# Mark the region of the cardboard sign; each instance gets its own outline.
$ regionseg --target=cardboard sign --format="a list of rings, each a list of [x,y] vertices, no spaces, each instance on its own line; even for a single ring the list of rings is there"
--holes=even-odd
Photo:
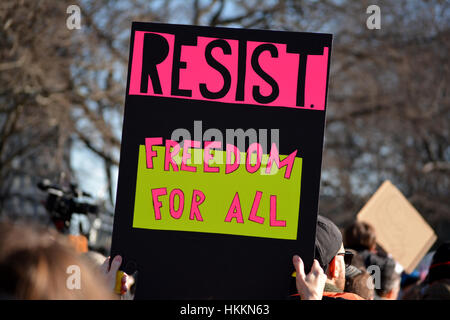
[[[144,23],[132,23],[130,54],[116,207],[111,254],[122,254],[124,272],[138,271],[136,299],[283,299],[288,296],[291,282],[293,254],[300,254],[308,269],[312,265],[318,204],[327,89],[332,36],[328,34],[283,32]]]
[[[391,254],[395,260],[401,264],[407,273],[411,273],[417,265],[434,243],[437,237],[433,230],[422,217],[419,212],[415,209],[397,188],[389,181],[385,181],[369,200],[357,215],[357,219],[371,224],[375,229],[378,244],[387,252]]]

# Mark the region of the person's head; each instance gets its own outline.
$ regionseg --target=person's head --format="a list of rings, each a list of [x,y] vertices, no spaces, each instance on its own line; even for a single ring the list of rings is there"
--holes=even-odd
[[[373,281],[365,267],[364,261],[360,255],[356,251],[352,249],[345,249],[353,254],[351,265],[347,266],[345,276],[346,281],[345,286],[345,292],[354,293],[367,300],[373,300],[374,296]]]
[[[346,228],[344,232],[344,244],[346,248],[350,248],[358,251],[365,250],[369,250],[374,251],[376,247],[376,236],[374,227],[369,224],[365,222],[360,221],[356,221]]]
[[[440,245],[433,256],[431,264],[429,268],[428,277],[427,281],[430,283],[443,279],[450,279],[450,242],[446,242]]]
[[[391,300],[396,300],[398,297],[400,291],[401,275],[397,273],[395,269],[396,265],[395,261],[390,257],[385,258],[385,263],[381,267],[381,288],[376,290],[377,293],[381,298]]]
[[[360,272],[355,272],[355,274],[351,276],[346,275],[345,292],[349,292],[354,293],[367,300],[374,300],[374,291],[370,285],[372,280],[370,274],[364,271],[362,271],[354,267],[354,268]]]
[[[103,255],[103,254],[96,251],[88,251],[82,254],[91,265],[93,268],[97,269],[101,267],[107,258],[107,257]]]
[[[417,282],[418,283],[410,284],[409,286],[402,288],[398,298],[402,300],[421,300],[422,298],[421,288],[422,289],[421,283]]]
[[[104,283],[98,279],[97,275],[76,251],[66,238],[56,232],[37,226],[32,227],[7,223],[0,223],[0,295],[5,299],[111,299],[113,295]]]
[[[327,276],[327,282],[332,284],[338,288],[344,291],[345,283],[345,265],[344,256],[345,252],[342,240],[342,236],[337,226],[330,220],[320,215],[318,217],[316,231],[315,257]]]
[[[442,279],[435,281],[427,286],[425,289],[421,298],[424,300],[450,300],[450,279]]]
[[[376,266],[378,268],[379,272],[376,271],[378,269],[373,269],[374,271],[373,275],[375,283],[375,291],[378,296],[383,299],[396,300],[398,296],[400,289],[401,276],[395,270],[396,266],[396,262],[392,258],[388,257],[380,256],[367,250],[360,253],[364,260],[368,271],[370,267]]]

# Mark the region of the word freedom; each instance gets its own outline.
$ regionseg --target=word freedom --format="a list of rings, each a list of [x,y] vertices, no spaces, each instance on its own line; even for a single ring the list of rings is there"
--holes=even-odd
[[[202,147],[200,141],[184,140],[184,146],[181,152],[181,147],[179,143],[168,138],[165,142],[164,167],[164,171],[169,171],[171,167],[174,171],[182,171],[197,172],[197,167],[188,165],[191,161],[191,149],[195,148],[199,149]],[[286,167],[284,178],[289,179],[291,174],[295,158],[297,154],[297,150],[293,151],[285,160],[280,160],[278,149],[276,143],[272,143],[270,154],[267,161],[267,165],[264,174],[271,174],[274,162],[276,165],[275,170]],[[203,152],[203,172],[218,173],[221,168],[210,165],[211,159],[216,163],[221,164],[223,159],[219,157],[215,158],[213,153],[215,149],[222,149],[222,141],[205,141]],[[245,167],[248,173],[254,173],[260,170],[263,157],[263,150],[260,144],[256,142],[250,145],[246,153],[245,162]],[[241,163],[241,153],[239,148],[231,144],[226,144],[226,151],[225,174],[229,174],[237,170]],[[146,159],[147,169],[153,169],[153,159],[159,154],[152,147],[158,145],[162,145],[163,141],[162,137],[145,138]],[[179,166],[176,160],[181,153],[181,163]],[[252,161],[255,157],[257,161]]]

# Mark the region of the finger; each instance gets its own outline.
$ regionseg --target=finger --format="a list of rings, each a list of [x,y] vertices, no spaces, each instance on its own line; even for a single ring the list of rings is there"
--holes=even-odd
[[[106,274],[107,273],[109,269],[109,265],[110,257],[107,257],[104,262],[100,267],[101,272]]]
[[[293,263],[298,277],[299,275],[301,278],[305,278],[304,265],[302,260],[298,255],[294,255],[293,259]]]
[[[111,264],[111,266],[109,272],[115,275],[117,271],[118,271],[120,266],[122,262],[122,257],[120,255],[116,255],[118,256],[115,256]]]
[[[128,291],[128,287],[127,284],[128,278],[127,274],[124,274],[121,280],[121,290],[122,294]]]
[[[312,264],[311,272],[315,275],[319,275],[324,273],[322,268],[319,263],[318,260],[314,259],[313,266]]]

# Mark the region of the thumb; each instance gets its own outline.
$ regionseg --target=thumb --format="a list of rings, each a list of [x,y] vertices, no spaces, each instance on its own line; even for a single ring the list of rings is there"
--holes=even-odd
[[[324,274],[323,270],[318,261],[319,260],[314,259],[313,265],[311,269],[311,273],[312,271],[314,274],[315,276]]]

